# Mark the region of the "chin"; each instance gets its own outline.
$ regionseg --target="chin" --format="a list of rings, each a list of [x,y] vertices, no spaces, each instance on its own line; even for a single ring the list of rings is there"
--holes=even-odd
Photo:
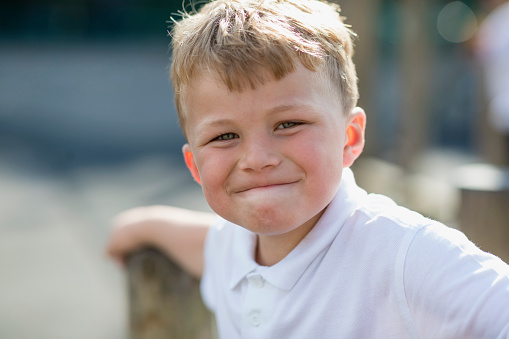
[[[283,218],[254,218],[246,221],[242,226],[254,233],[261,235],[272,236],[284,234],[292,231],[298,228],[302,223],[297,222],[294,220],[290,220]]]

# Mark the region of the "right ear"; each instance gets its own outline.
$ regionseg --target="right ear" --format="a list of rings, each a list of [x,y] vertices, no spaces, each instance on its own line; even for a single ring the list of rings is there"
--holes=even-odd
[[[192,176],[197,183],[201,185],[201,182],[198,170],[195,161],[194,162],[194,157],[191,151],[190,145],[186,143],[183,147],[182,150],[184,157],[185,162]]]

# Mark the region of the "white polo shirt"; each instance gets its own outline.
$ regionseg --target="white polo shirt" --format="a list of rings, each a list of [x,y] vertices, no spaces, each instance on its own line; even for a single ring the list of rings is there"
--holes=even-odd
[[[208,233],[205,250],[205,267],[201,285],[204,301],[216,316],[220,337],[224,339],[247,338],[273,339],[363,338],[509,338],[509,267],[495,256],[482,252],[459,232],[398,206],[388,198],[378,195],[370,195],[356,186],[352,171],[346,169],[338,192],[316,225],[294,250],[278,263],[270,267],[259,266],[254,259],[256,235],[225,220],[220,220]]]

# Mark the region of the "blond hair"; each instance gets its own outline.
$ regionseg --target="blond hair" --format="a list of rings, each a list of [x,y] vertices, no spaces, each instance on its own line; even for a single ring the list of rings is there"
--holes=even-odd
[[[352,32],[343,22],[338,5],[330,4],[316,0],[215,0],[205,5],[197,12],[183,14],[182,20],[175,22],[171,33],[172,37],[173,57],[171,68],[171,75],[175,96],[175,101],[181,127],[184,128],[185,117],[182,93],[183,87],[191,82],[194,75],[205,69],[215,71],[230,91],[242,91],[247,84],[253,88],[265,81],[260,68],[267,70],[277,81],[293,71],[297,59],[308,69],[316,72],[323,65],[333,84],[337,84],[344,112],[348,113],[355,107],[358,98],[357,77],[352,59],[353,53]]]

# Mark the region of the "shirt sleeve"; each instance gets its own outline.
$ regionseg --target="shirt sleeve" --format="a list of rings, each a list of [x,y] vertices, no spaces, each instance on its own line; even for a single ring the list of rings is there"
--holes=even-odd
[[[425,227],[417,232],[408,249],[405,260],[403,276],[406,300],[417,332],[421,338],[509,338],[509,266],[496,256],[482,251],[466,238],[465,234],[437,223]]]

